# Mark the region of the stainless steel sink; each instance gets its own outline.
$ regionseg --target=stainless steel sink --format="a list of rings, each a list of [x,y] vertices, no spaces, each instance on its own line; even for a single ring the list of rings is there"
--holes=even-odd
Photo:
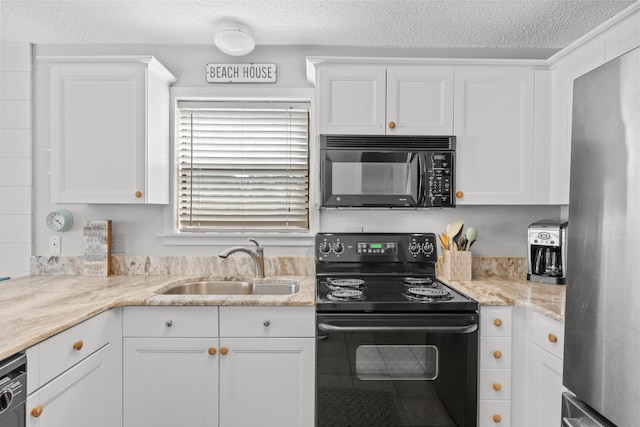
[[[252,283],[244,281],[197,281],[176,286],[165,291],[161,294],[190,295],[289,295],[299,292],[299,285],[295,283]]]

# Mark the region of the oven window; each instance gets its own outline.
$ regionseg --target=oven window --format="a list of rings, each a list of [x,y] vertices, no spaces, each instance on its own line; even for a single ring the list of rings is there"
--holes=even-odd
[[[356,376],[362,380],[435,380],[438,375],[438,351],[435,346],[427,345],[410,345],[394,346],[364,345],[357,348],[356,353]]]

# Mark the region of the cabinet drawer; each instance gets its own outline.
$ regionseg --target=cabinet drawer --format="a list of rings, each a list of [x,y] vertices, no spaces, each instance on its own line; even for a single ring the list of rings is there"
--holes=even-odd
[[[480,401],[479,408],[479,427],[511,427],[511,405],[509,401]]]
[[[104,312],[56,335],[38,344],[40,378],[37,386],[43,385],[95,352],[109,342],[109,333],[108,312]]]
[[[493,337],[483,337],[480,341],[480,368],[497,369],[510,369],[511,367],[512,352],[511,347],[511,338]]]
[[[563,358],[564,342],[564,324],[537,313],[533,313],[533,320],[534,342],[535,344],[549,352],[556,357],[562,360]]]
[[[511,400],[511,369],[480,369],[479,394],[479,400]]]
[[[494,307],[482,306],[480,312],[480,332],[481,336],[494,337],[510,337],[512,334],[512,307]]]
[[[54,426],[76,427],[83,426],[102,427],[115,426],[120,418],[113,412],[114,401],[117,395],[110,387],[113,375],[109,370],[109,346],[99,350],[27,397],[25,427]],[[40,409],[41,415],[36,417],[31,413],[36,408]]]
[[[202,306],[137,306],[133,307],[124,307],[123,320],[123,337],[180,337],[184,338],[199,337],[218,337],[218,307]]]
[[[220,337],[315,337],[315,314],[314,307],[282,307],[263,306],[259,307],[220,307]]]

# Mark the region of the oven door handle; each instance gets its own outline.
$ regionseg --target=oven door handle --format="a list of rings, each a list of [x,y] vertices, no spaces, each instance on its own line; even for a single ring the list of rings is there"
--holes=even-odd
[[[476,331],[479,325],[474,324],[459,326],[338,326],[325,323],[320,323],[316,326],[321,330],[325,332],[414,332],[437,333],[472,333]]]

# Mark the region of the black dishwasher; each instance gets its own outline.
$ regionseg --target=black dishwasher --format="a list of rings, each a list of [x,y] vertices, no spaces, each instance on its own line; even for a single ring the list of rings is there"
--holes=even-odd
[[[17,354],[4,360],[0,361],[0,427],[25,427],[26,386],[26,354]]]

